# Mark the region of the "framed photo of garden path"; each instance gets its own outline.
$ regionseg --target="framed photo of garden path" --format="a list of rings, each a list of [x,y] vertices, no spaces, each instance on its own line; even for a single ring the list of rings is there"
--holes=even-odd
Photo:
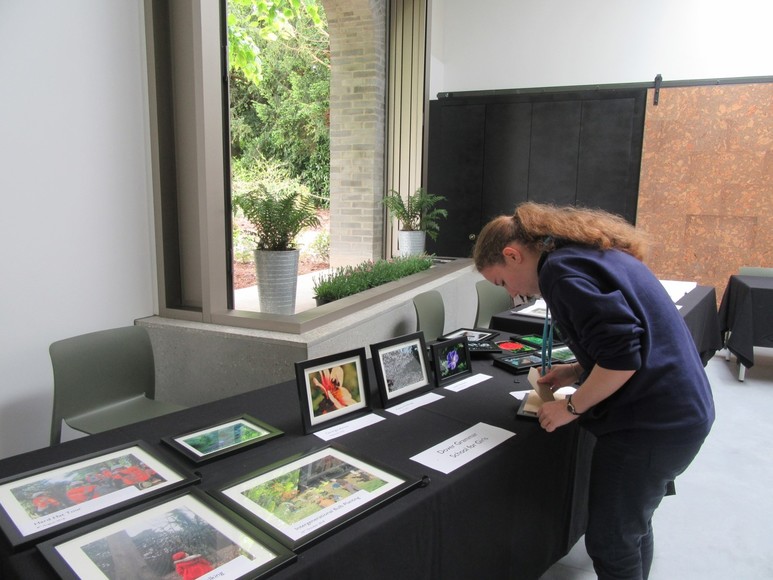
[[[283,435],[283,431],[262,422],[247,414],[239,416],[193,431],[178,436],[161,438],[163,441],[195,463],[201,463],[233,453],[249,447],[263,443],[273,438]]]
[[[277,539],[291,550],[297,550],[327,535],[423,482],[419,479],[407,476],[368,460],[357,457],[337,446],[329,446],[318,450],[292,456],[272,465],[243,477],[212,493],[216,498]]]
[[[12,546],[16,548],[66,529],[196,481],[198,477],[160,457],[144,442],[138,441],[87,455],[8,478],[0,482],[0,527]]]
[[[38,548],[61,578],[70,579],[106,580],[116,578],[144,578],[215,578],[228,580],[261,578],[295,560],[295,555],[281,544],[199,490],[192,489],[185,493],[173,494],[114,515],[107,520],[91,524],[40,544]]]
[[[417,332],[370,345],[378,388],[382,403],[385,408],[428,391],[435,387],[431,380],[431,373],[427,357],[427,352],[423,332]]]
[[[307,434],[354,418],[370,412],[370,398],[366,360],[366,352],[364,347],[340,353],[295,363],[296,379],[299,395],[304,432]]]

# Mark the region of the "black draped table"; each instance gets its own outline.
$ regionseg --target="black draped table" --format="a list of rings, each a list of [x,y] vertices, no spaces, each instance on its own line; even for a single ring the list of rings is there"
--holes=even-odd
[[[508,393],[529,388],[524,375],[515,376],[493,366],[489,360],[475,360],[474,371],[493,377],[462,391],[434,390],[445,398],[398,416],[377,408],[375,412],[387,419],[334,440],[354,454],[417,477],[429,476],[430,484],[411,490],[298,552],[298,560],[271,577],[278,579],[321,579],[360,578],[408,580],[490,578],[536,579],[565,554],[584,532],[589,462],[594,439],[574,423],[548,435],[534,420],[515,417],[518,401]],[[303,435],[296,385],[292,381],[177,412],[166,416],[0,460],[0,479],[136,440],[144,440],[160,454],[177,455],[159,439],[187,433],[245,413],[285,431],[285,435],[194,468],[202,476],[196,486],[205,491],[219,489],[237,478],[290,456],[326,445],[317,435]],[[481,422],[509,430],[516,434],[487,453],[447,475],[414,462],[409,458]],[[56,577],[35,547],[13,553],[3,542],[1,578],[52,578]],[[371,390],[377,395],[371,367]]]
[[[722,346],[719,320],[717,314],[715,287],[705,286],[697,286],[676,302],[692,336],[704,366]],[[494,315],[491,320],[490,327],[494,330],[520,335],[536,333],[541,334],[543,325],[543,319],[517,313],[521,308],[514,310],[510,310]]]
[[[736,356],[742,367],[738,378],[742,381],[744,368],[751,368],[754,364],[754,346],[773,347],[773,277],[741,275],[734,275],[729,278],[720,306],[719,315],[721,335],[727,336],[725,347]]]

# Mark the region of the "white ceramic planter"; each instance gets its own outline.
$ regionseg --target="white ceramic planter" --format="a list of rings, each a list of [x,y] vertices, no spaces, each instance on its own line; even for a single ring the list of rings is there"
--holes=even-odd
[[[299,250],[275,251],[255,250],[255,260],[260,309],[262,313],[284,314],[295,315],[295,309],[299,256]]]
[[[426,240],[426,231],[409,231],[399,230],[398,235],[398,248],[400,256],[420,255],[424,253]]]

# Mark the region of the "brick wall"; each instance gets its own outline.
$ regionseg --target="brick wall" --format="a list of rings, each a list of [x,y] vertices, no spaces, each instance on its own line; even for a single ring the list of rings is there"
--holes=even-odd
[[[331,55],[330,120],[331,133],[330,202],[330,240],[331,266],[335,267],[381,257],[383,253],[384,212],[381,202],[384,187],[386,59],[386,0],[325,0],[323,4],[327,13]]]

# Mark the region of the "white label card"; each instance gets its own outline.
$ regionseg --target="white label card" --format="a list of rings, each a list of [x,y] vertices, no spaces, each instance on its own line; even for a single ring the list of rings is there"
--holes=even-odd
[[[441,472],[447,474],[475,459],[515,435],[515,433],[490,425],[481,422],[470,428],[410,458],[414,461]]]

